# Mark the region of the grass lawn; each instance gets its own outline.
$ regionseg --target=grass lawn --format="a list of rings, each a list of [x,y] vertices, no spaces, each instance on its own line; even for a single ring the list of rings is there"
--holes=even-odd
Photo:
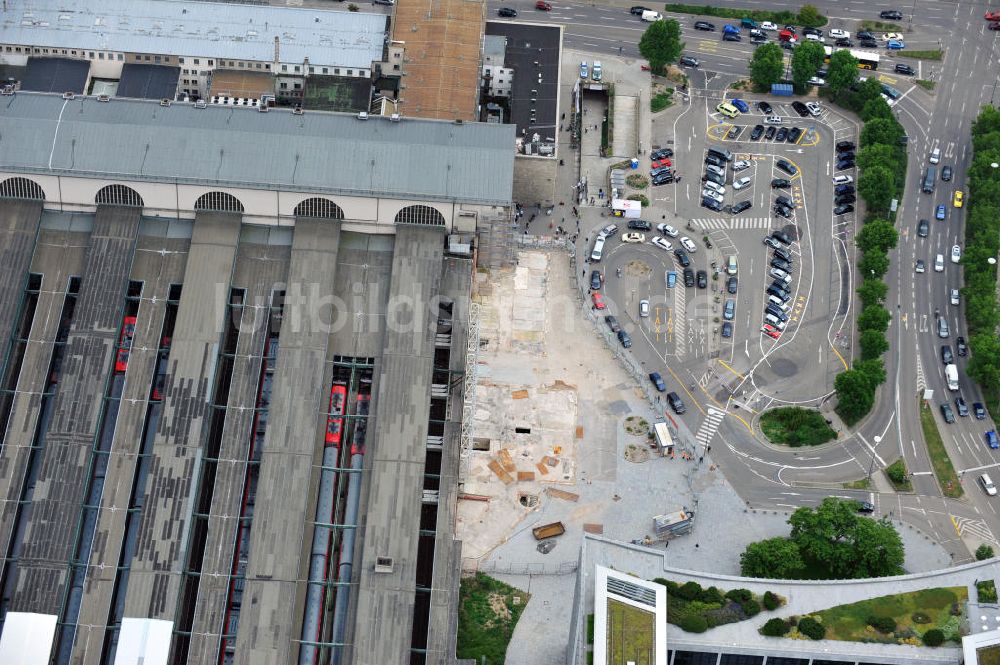
[[[977,650],[977,658],[979,665],[1000,665],[1000,646],[990,646],[978,649]]]
[[[869,488],[869,482],[867,478],[862,478],[862,479],[855,481],[844,483],[842,485],[845,489],[864,490]]]
[[[473,577],[462,579],[460,588],[457,654],[459,659],[474,659],[478,662],[503,663],[514,628],[530,597],[530,595],[481,573]]]
[[[904,50],[895,51],[896,57],[904,57],[916,59],[942,60],[944,51],[940,49],[928,50]]]
[[[651,112],[655,113],[663,110],[669,107],[672,103],[673,89],[668,89],[651,96],[650,102]]]
[[[836,438],[836,432],[829,426],[821,413],[815,410],[798,407],[782,407],[765,411],[761,416],[760,421],[761,428],[764,434],[771,442],[795,447],[804,446],[819,445]]]
[[[633,662],[637,665],[653,665],[655,653],[655,615],[610,598],[607,603],[608,619],[607,637],[608,665],[625,665],[629,662]]]
[[[912,485],[910,481],[904,461],[900,458],[887,467],[884,472],[889,481],[897,491],[912,491]],[[902,478],[902,482],[897,482],[897,478]]]
[[[932,463],[933,470],[943,493],[950,498],[958,498],[964,493],[935,421],[932,408],[920,400],[920,411],[921,423],[925,440]]]
[[[942,628],[947,636],[954,636],[959,626],[961,617],[950,614],[954,603],[962,607],[967,600],[967,587],[951,587],[927,589],[909,593],[885,596],[831,608],[813,615],[820,617],[823,625],[827,627],[826,639],[894,643],[906,643],[905,640],[914,640],[931,628]],[[897,633],[886,635],[879,633],[867,625],[868,617],[892,617],[897,622]],[[912,620],[916,613],[924,615],[919,623]]]
[[[922,79],[916,79],[915,83],[919,85],[923,88],[929,91],[933,91],[935,87],[936,83],[935,81]]]

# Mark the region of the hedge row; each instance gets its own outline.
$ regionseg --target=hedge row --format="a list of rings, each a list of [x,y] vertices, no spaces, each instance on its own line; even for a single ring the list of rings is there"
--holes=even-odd
[[[820,27],[827,24],[828,20],[826,16],[821,15],[813,5],[803,5],[797,13],[787,10],[779,11],[757,10],[723,7],[714,7],[710,5],[694,5],[679,3],[667,3],[664,10],[668,12],[737,19],[750,18],[758,22],[769,21],[782,26],[788,24],[796,24],[805,27]]]
[[[734,589],[723,592],[715,586],[704,588],[692,580],[683,584],[657,577],[653,581],[666,587],[669,599],[667,621],[688,632],[699,633],[716,626],[745,620],[760,613],[762,606],[770,611],[777,609],[784,604],[784,598],[769,591],[759,599],[748,589]]]

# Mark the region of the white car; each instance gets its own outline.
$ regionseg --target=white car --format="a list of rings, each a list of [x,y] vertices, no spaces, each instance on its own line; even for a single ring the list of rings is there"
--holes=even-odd
[[[671,243],[662,237],[660,236],[653,236],[650,242],[654,245],[666,251],[672,251],[673,247]]]
[[[725,195],[726,188],[723,186],[710,181],[707,181],[703,183],[704,188],[711,190],[721,195]]]
[[[765,124],[770,124],[775,125],[782,124],[783,120],[782,116],[775,115],[765,116]]]
[[[760,29],[766,31],[775,31],[778,29],[777,25],[769,21],[765,21],[760,24]]]
[[[648,300],[642,299],[639,303],[639,313],[640,317],[645,318],[649,317],[650,311],[650,304]]]
[[[677,237],[679,234],[678,230],[670,225],[662,223],[657,225],[657,230],[662,233],[670,237]]]
[[[835,186],[840,185],[853,183],[853,177],[849,175],[837,175],[832,178],[833,183]]]
[[[819,104],[815,102],[807,102],[805,105],[812,116],[819,116],[822,110]]]
[[[950,304],[956,306],[960,305],[960,293],[958,289],[950,289]]]
[[[750,177],[743,177],[733,182],[733,189],[737,191],[741,190],[751,185],[752,181]]]
[[[811,33],[804,36],[808,40],[826,44],[825,43],[825,38],[821,36]]]
[[[952,247],[951,252],[951,263],[959,263],[961,259],[961,246],[956,244]]]
[[[848,39],[852,36],[850,32],[839,28],[829,29],[829,36],[834,39]]]
[[[746,160],[738,160],[733,163],[732,168],[734,172],[738,172],[746,169],[750,167],[751,163]]]
[[[641,243],[645,242],[645,235],[641,233],[635,232],[625,233],[622,237],[622,242],[627,243]]]
[[[937,254],[935,260],[934,268],[935,272],[943,272],[944,268],[944,258],[942,254]]]
[[[781,269],[777,268],[771,268],[769,271],[770,276],[776,279],[782,280],[786,283],[791,282],[791,275],[785,271]]]
[[[903,36],[899,33],[884,33],[881,37],[881,41],[898,40],[902,40]]]
[[[817,76],[814,76],[809,79],[807,83],[810,85],[819,86],[825,86],[825,79]]]
[[[707,188],[702,190],[701,194],[703,198],[707,198],[715,201],[720,204],[724,202],[724,197],[713,190]]]
[[[680,240],[681,245],[690,253],[694,253],[697,251],[697,247],[691,239],[687,237],[681,237]]]
[[[717,175],[721,177],[726,177],[726,172],[724,168],[711,165],[705,165],[706,172],[708,172]]]

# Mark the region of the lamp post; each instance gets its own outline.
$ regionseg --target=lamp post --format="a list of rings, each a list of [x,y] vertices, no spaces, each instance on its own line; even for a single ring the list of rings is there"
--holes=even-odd
[[[870,482],[873,471],[873,468],[875,460],[875,447],[879,444],[882,439],[881,435],[877,435],[873,437],[875,445],[872,447],[870,465],[868,470],[867,479]]]

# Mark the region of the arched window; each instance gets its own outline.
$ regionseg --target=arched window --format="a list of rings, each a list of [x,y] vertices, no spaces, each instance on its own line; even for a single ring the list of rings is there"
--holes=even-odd
[[[414,205],[403,208],[396,214],[394,222],[397,224],[416,224],[421,225],[444,226],[445,222],[444,216],[437,210],[431,207],[422,205]]]
[[[20,177],[12,177],[0,183],[0,198],[43,200],[45,199],[45,195],[41,187],[35,182],[26,178]]]
[[[144,203],[142,197],[133,189],[127,186],[119,184],[113,184],[104,187],[98,191],[95,200],[98,205],[108,205],[138,207],[143,207]]]
[[[297,205],[294,210],[294,215],[298,217],[308,217],[325,219],[344,220],[344,213],[340,206],[326,198],[315,197],[304,200]]]
[[[212,191],[206,193],[199,197],[194,206],[195,210],[203,210],[221,212],[240,213],[244,213],[244,206],[238,199],[229,193],[218,191]]]

